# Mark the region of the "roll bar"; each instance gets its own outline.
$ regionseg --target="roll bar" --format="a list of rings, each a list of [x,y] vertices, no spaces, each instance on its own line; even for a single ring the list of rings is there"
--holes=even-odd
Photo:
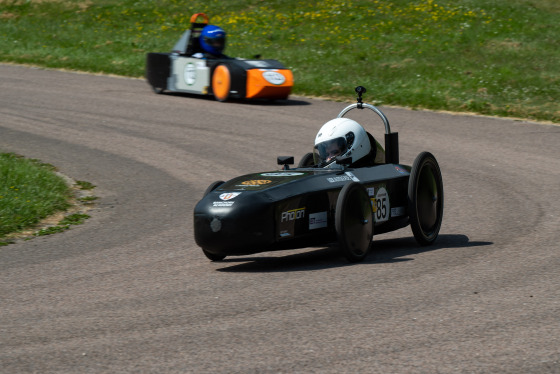
[[[360,109],[367,108],[375,112],[382,120],[385,126],[385,130],[386,134],[390,134],[391,133],[390,126],[389,122],[387,118],[381,110],[374,106],[366,103],[367,104],[359,103],[355,103],[357,104],[352,104],[348,106],[341,111],[338,116],[338,118],[342,118],[345,114],[351,110],[356,108]]]
[[[398,132],[391,133],[389,121],[382,111],[372,105],[362,103],[362,94],[366,92],[366,90],[363,86],[359,86],[354,89],[358,95],[357,103],[349,105],[340,112],[337,118],[341,118],[352,109],[361,109],[366,108],[371,110],[377,114],[382,120],[385,126],[385,155],[386,163],[392,163],[399,164]]]

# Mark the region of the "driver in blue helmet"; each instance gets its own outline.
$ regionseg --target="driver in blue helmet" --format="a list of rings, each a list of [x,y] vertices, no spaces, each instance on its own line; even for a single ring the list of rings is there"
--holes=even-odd
[[[199,38],[199,43],[204,53],[197,53],[193,55],[193,57],[200,58],[229,58],[221,52],[225,49],[226,37],[226,32],[221,28],[217,26],[213,25],[208,25],[203,28]]]

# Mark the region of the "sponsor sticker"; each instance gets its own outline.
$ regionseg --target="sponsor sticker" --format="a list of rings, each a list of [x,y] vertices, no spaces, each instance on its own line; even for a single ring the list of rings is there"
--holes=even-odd
[[[223,193],[219,195],[219,197],[220,199],[225,201],[230,200],[236,197],[242,193],[240,192],[226,192],[228,193]]]
[[[309,230],[317,229],[326,227],[328,226],[327,217],[327,211],[323,212],[313,213],[309,215]]]
[[[346,175],[341,175],[343,176],[329,177],[328,176],[327,181],[330,183],[342,182],[352,180]]]
[[[234,203],[234,201],[214,201],[213,204],[214,207],[231,207]]]
[[[273,71],[266,71],[262,73],[263,78],[268,82],[275,85],[281,85],[285,83],[286,79],[283,75],[277,72]]]
[[[281,213],[281,222],[284,222],[297,220],[305,217],[305,207],[301,208],[299,208],[291,210],[284,212]]]
[[[350,177],[352,181],[358,182],[360,181],[359,178],[357,178],[354,174],[350,172],[346,172],[345,174]]]
[[[334,183],[348,181],[353,181],[357,182],[361,181],[351,172],[347,172],[343,175],[338,175],[334,177],[328,177],[327,180],[330,183]]]
[[[271,183],[273,181],[269,180],[250,180],[242,182],[241,181],[241,185],[246,186],[258,186]]]
[[[292,236],[291,235],[291,233],[286,230],[284,230],[279,233],[279,236],[283,238],[288,237]]]

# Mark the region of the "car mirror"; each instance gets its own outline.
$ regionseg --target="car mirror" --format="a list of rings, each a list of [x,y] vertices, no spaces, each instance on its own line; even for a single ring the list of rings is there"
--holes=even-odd
[[[294,157],[292,156],[278,156],[277,159],[277,164],[280,165],[290,165],[294,164]]]

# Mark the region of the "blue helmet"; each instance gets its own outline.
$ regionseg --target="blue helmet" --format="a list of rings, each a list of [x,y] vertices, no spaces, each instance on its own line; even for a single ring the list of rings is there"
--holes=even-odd
[[[221,55],[223,50],[225,49],[225,43],[226,35],[225,31],[221,28],[217,26],[213,25],[208,25],[203,28],[200,37],[200,44],[203,50],[208,53],[216,55]]]

